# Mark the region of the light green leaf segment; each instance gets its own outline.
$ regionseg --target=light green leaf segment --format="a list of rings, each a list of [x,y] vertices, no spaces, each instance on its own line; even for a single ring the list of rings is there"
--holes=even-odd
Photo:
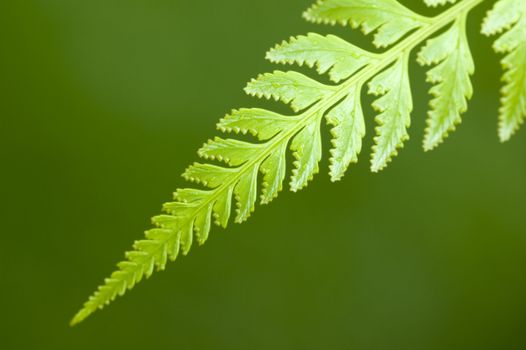
[[[526,1],[522,0],[499,0],[488,14],[483,24],[482,31],[485,35],[492,35],[504,32],[494,44],[494,48],[497,52],[507,54],[502,61],[502,65],[506,71],[503,77],[505,85],[502,90],[502,94],[500,114],[499,133],[501,141],[508,141],[511,137],[519,128],[526,116]]]
[[[182,176],[195,184],[195,188],[177,189],[172,202],[164,204],[164,214],[153,218],[154,228],[146,232],[144,239],[136,242],[113,274],[98,288],[71,321],[75,325],[157,270],[163,270],[169,260],[188,254],[195,240],[199,245],[206,242],[213,223],[225,228],[232,218],[237,224],[246,221],[254,210],[257,200],[266,205],[277,197],[287,176],[287,152],[291,151],[293,158],[289,188],[294,192],[303,189],[320,170],[319,163],[323,156],[321,124],[324,120],[331,128],[330,173],[332,181],[341,180],[351,163],[357,163],[366,131],[360,95],[363,89],[375,96],[374,107],[377,125],[370,167],[375,173],[386,167],[407,140],[413,106],[409,74],[410,55],[418,47],[417,62],[430,68],[426,79],[432,84],[430,109],[424,140],[424,149],[431,150],[441,143],[459,123],[473,93],[470,77],[475,69],[466,34],[466,22],[469,11],[486,0],[423,0],[430,6],[450,6],[436,17],[424,17],[403,6],[395,0],[321,0],[306,11],[303,16],[310,22],[349,25],[354,28],[360,27],[364,33],[373,33],[376,47],[385,49],[382,53],[369,52],[333,35],[308,34],[292,38],[271,49],[266,58],[275,63],[305,65],[315,68],[319,74],[327,74],[331,82],[327,84],[293,71],[276,71],[262,75],[249,82],[245,90],[249,95],[288,103],[292,109],[291,116],[257,108],[236,109],[219,121],[217,128],[225,134],[247,134],[250,142],[222,136],[209,141],[197,152],[204,162],[192,164]],[[507,54],[502,63],[505,69],[500,125],[501,140],[507,140],[516,131],[526,115],[526,0],[499,0],[484,22],[483,31],[487,35],[503,33],[495,44],[495,50]]]

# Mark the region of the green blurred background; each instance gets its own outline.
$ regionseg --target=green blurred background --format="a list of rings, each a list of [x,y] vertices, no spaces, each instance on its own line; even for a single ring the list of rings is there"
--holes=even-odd
[[[326,158],[322,164],[324,170],[306,190],[298,194],[284,193],[270,207],[259,207],[249,223],[214,230],[206,246],[193,249],[191,253],[74,329],[67,326],[70,318],[149,224],[175,188],[186,185],[179,175],[196,158],[195,150],[215,133],[215,122],[232,108],[254,106],[277,107],[242,95],[244,83],[259,73],[279,68],[263,60],[266,49],[290,36],[313,31],[336,34],[369,47],[368,39],[349,29],[311,25],[302,20],[301,13],[311,2],[275,0],[260,1],[98,0],[4,0],[0,2],[0,106],[2,215],[0,348],[7,349],[386,349],[526,349],[526,157],[526,130],[522,130],[510,143],[500,145],[496,133],[500,71],[499,57],[490,51],[491,41],[478,34],[480,22],[491,1],[475,10],[469,20],[471,45],[477,64],[474,98],[461,126],[440,149],[424,155],[421,144],[428,98],[424,70],[412,67],[415,102],[411,139],[394,163],[380,175],[368,172],[368,158],[374,126],[371,109],[366,109],[368,130],[365,153],[341,183],[329,183]],[[404,1],[418,10],[421,1]]]

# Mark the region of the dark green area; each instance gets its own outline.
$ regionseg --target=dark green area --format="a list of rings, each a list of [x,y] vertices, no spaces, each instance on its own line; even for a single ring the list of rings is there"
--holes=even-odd
[[[307,24],[299,16],[309,1],[210,1],[136,0],[128,1],[4,0],[0,2],[0,137],[2,205],[2,241],[0,251],[1,349],[364,349],[407,350],[526,349],[526,157],[526,130],[522,130],[510,143],[499,145],[496,129],[500,72],[499,57],[490,50],[491,41],[477,34],[486,4],[470,16],[471,42],[477,66],[475,95],[462,125],[439,150],[424,154],[421,145],[428,98],[423,69],[412,66],[415,101],[411,139],[394,163],[384,172],[372,175],[368,170],[368,155],[373,135],[373,115],[369,108],[367,144],[360,161],[338,185],[329,183],[326,158],[323,173],[305,190],[298,194],[285,193],[269,207],[259,207],[250,222],[223,230],[215,228],[209,241],[135,289],[76,328],[67,327],[70,318],[149,224],[149,220],[177,187],[186,185],[179,175],[196,158],[195,151],[206,139],[215,136],[214,123],[233,107],[273,105],[244,96],[241,89],[250,77],[278,68],[263,60],[265,50],[289,36],[312,31],[337,34],[364,43],[363,37],[349,30]]]

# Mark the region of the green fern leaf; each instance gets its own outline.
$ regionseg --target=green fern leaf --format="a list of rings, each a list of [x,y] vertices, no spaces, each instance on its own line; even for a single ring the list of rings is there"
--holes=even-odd
[[[284,42],[272,49],[267,54],[267,59],[274,63],[291,64],[296,63],[300,65],[305,64],[312,68],[316,65],[319,74],[324,74],[328,72],[330,79],[337,83],[353,74],[368,64],[373,62],[377,56],[359,48],[333,35],[323,36],[314,33],[310,33],[306,36],[299,36],[295,38],[291,38],[289,42]]]
[[[262,145],[231,139],[224,139],[217,137],[213,140],[209,140],[198,152],[199,156],[208,160],[216,160],[224,162],[231,166],[239,166],[251,159],[258,154]]]
[[[249,133],[256,137],[261,141],[267,140],[273,137],[277,134],[292,127],[297,121],[297,117],[286,117],[276,113],[261,109],[244,109],[236,110],[222,119],[220,121],[217,126],[220,131],[230,133],[230,132],[246,134]]]
[[[262,187],[261,204],[268,204],[278,196],[279,192],[283,189],[283,185],[286,175],[286,159],[287,143],[283,142],[261,165],[260,170],[264,175]]]
[[[502,61],[502,65],[506,72],[503,77],[505,85],[502,90],[502,95],[499,122],[499,135],[502,142],[508,141],[519,128],[523,122],[526,115],[526,8],[526,2],[522,0],[499,0],[488,14],[483,24],[482,32],[487,35],[493,35],[505,31],[495,43],[494,48],[496,52],[507,54]]]
[[[334,126],[331,130],[333,150],[331,148],[330,171],[331,179],[333,182],[341,180],[350,164],[358,162],[358,157],[362,148],[362,140],[366,133],[364,118],[360,98],[360,86],[352,87],[346,98],[328,113],[326,117],[328,124]]]
[[[423,65],[437,65],[428,72],[427,77],[428,82],[436,84],[430,92],[434,97],[430,104],[431,108],[429,113],[428,126],[425,133],[424,146],[425,151],[431,150],[440,144],[447,136],[461,121],[461,114],[468,110],[467,101],[472,97],[473,91],[470,77],[474,72],[474,64],[469,47],[465,30],[466,13],[458,20],[444,33],[439,36],[428,41],[419,53],[418,58],[419,63]]]
[[[236,173],[236,169],[226,168],[209,164],[194,163],[193,165],[188,168],[182,176],[187,180],[193,182],[200,184],[206,187],[213,188],[219,187],[222,184],[229,179],[232,175]]]
[[[241,223],[247,220],[253,211],[254,211],[257,198],[257,177],[259,169],[259,164],[255,164],[249,171],[243,173],[239,181],[235,187],[234,192],[237,203],[237,215],[235,221],[237,223]]]
[[[217,128],[225,134],[248,134],[246,141],[218,137],[206,143],[197,153],[206,163],[193,163],[182,176],[197,187],[177,190],[172,201],[163,205],[164,214],[152,218],[155,228],[146,232],[144,239],[135,243],[132,251],[125,254],[126,260],[117,265],[118,269],[98,288],[72,320],[72,324],[77,324],[156,271],[164,269],[168,261],[189,253],[195,238],[198,244],[206,243],[213,222],[225,228],[231,220],[233,200],[236,206],[234,222],[243,223],[253,213],[259,193],[261,204],[268,204],[278,196],[287,175],[287,151],[291,151],[294,159],[289,189],[296,191],[303,189],[319,171],[323,153],[321,123],[324,118],[331,127],[330,173],[332,181],[340,181],[351,164],[358,161],[365,129],[361,100],[362,87],[368,83],[368,92],[377,96],[372,106],[378,113],[371,168],[375,172],[384,168],[407,140],[413,106],[409,78],[409,60],[411,52],[427,40],[417,59],[422,64],[432,66],[427,79],[434,84],[430,92],[433,96],[424,145],[426,150],[436,147],[458,123],[472,93],[470,78],[474,68],[465,32],[466,14],[485,0],[424,0],[430,6],[454,4],[433,19],[418,15],[394,0],[321,0],[303,14],[309,21],[332,24],[339,23],[361,28],[366,33],[375,32],[374,43],[378,48],[392,46],[381,53],[372,53],[357,47],[334,35],[322,36],[314,33],[293,38],[271,49],[266,56],[274,63],[306,65],[329,77],[334,84],[323,84],[295,71],[266,73],[249,82],[245,90],[251,96],[278,100],[291,105],[295,115],[287,116],[263,109],[254,108],[234,110],[218,122]],[[524,0],[499,0],[483,25],[485,35],[506,31],[495,44],[497,51],[507,53],[503,63],[506,69],[503,105],[501,112],[501,139],[508,139],[525,117],[526,7]]]
[[[308,20],[317,23],[335,24],[339,23],[343,25],[349,24],[354,28],[361,27],[365,35],[377,30],[373,43],[378,47],[386,47],[396,42],[406,34],[411,31],[422,26],[427,23],[427,19],[411,11],[399,3],[395,0],[327,0],[325,1],[320,1],[304,13],[304,17]]]
[[[322,84],[299,73],[291,71],[287,72],[275,71],[275,72],[260,75],[257,79],[252,80],[244,90],[247,94],[261,98],[262,97],[278,100],[290,105],[295,112],[300,111],[331,94],[334,90],[332,87]]]
[[[290,185],[293,192],[300,190],[307,186],[308,182],[313,179],[314,175],[319,172],[319,168],[318,164],[322,156],[322,150],[320,128],[319,123],[320,125],[321,113],[315,120],[308,125],[298,134],[294,138],[291,145],[291,149],[295,159],[293,173]]]
[[[219,226],[226,228],[228,224],[231,214],[231,204],[233,193],[233,187],[229,185],[225,190],[218,193],[216,201],[213,205],[213,214],[215,219],[215,223]]]
[[[373,172],[377,172],[383,169],[392,158],[397,155],[397,149],[402,147],[404,141],[408,140],[409,136],[407,130],[411,123],[410,114],[413,107],[409,79],[407,63],[408,63],[408,53],[402,51],[402,56],[390,67],[374,78],[369,84],[369,94],[383,95],[373,103],[373,108],[381,113],[375,118],[379,125],[376,130],[375,144],[371,163]]]

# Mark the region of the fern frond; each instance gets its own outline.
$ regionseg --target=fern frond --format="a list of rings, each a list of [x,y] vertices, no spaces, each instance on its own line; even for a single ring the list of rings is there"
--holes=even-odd
[[[286,155],[289,150],[294,158],[289,188],[294,192],[303,189],[320,170],[319,164],[323,154],[321,124],[324,119],[331,127],[330,173],[332,181],[341,180],[350,164],[357,162],[365,132],[364,117],[360,97],[363,86],[368,83],[368,92],[377,96],[372,106],[378,113],[371,169],[376,172],[384,168],[407,139],[413,106],[409,78],[409,60],[411,52],[430,37],[446,30],[428,41],[417,57],[420,63],[435,66],[428,72],[428,80],[436,85],[430,90],[433,97],[424,147],[430,149],[438,145],[460,120],[472,92],[470,77],[474,68],[465,33],[467,12],[485,0],[426,0],[427,5],[454,4],[437,16],[430,18],[418,15],[394,0],[327,0],[318,2],[303,14],[309,21],[332,24],[339,23],[361,28],[366,33],[375,32],[374,43],[377,47],[391,47],[378,54],[361,49],[333,35],[324,36],[313,33],[293,38],[276,46],[267,53],[267,58],[274,63],[307,65],[315,68],[319,74],[327,74],[333,83],[324,84],[295,71],[266,73],[249,82],[245,90],[249,95],[283,102],[290,105],[295,114],[285,115],[258,108],[236,109],[219,121],[217,129],[233,136],[240,133],[250,135],[254,140],[247,141],[218,137],[207,142],[197,153],[205,163],[193,163],[182,176],[198,187],[177,190],[172,201],[163,206],[164,214],[153,218],[154,229],[147,231],[145,239],[135,243],[131,252],[126,253],[126,261],[119,263],[118,268],[88,300],[72,320],[72,324],[78,323],[157,270],[164,269],[168,260],[175,260],[181,252],[184,256],[190,251],[194,238],[199,245],[206,242],[213,223],[226,228],[233,215],[237,224],[246,221],[254,210],[259,195],[261,204],[267,204],[277,197],[286,178]],[[509,53],[504,63],[507,69],[502,129],[514,130],[524,116],[524,68],[525,46],[524,39],[525,13],[523,0],[500,0],[485,23],[485,33],[492,34],[508,29],[495,45],[498,50]],[[514,14],[500,14],[507,5],[521,10]],[[237,211],[232,214],[233,202]]]
[[[506,71],[502,79],[505,84],[501,91],[502,95],[499,122],[499,136],[502,142],[508,141],[520,127],[526,117],[526,5],[526,1],[522,0],[499,0],[488,14],[483,24],[482,32],[486,35],[493,35],[505,31],[494,44],[494,48],[496,52],[506,54],[502,62],[502,66]]]

